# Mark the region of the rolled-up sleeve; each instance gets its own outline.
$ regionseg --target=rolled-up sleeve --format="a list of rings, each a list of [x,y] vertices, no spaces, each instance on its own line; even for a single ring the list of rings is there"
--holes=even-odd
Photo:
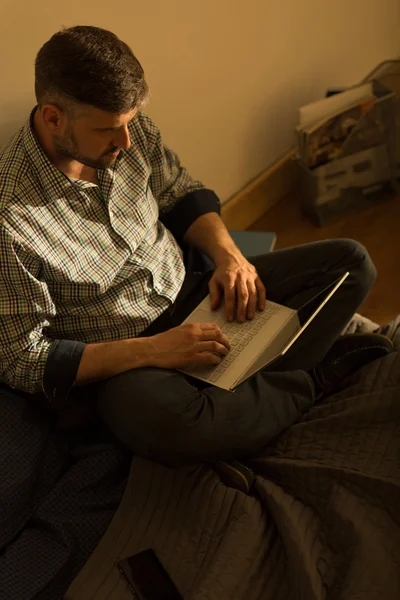
[[[186,168],[181,165],[178,155],[163,143],[162,137],[158,128],[147,116],[142,114],[141,118],[142,126],[145,131],[148,143],[148,152],[151,166],[150,187],[159,207],[160,220],[173,234],[179,241],[183,239],[185,232],[194,221],[202,215],[212,212],[220,213],[220,202],[217,195],[211,190],[206,188],[200,181],[193,179]]]
[[[73,351],[70,351],[72,368],[66,368],[65,363],[62,369],[48,370],[48,384],[44,387],[44,375],[49,355],[53,357],[49,364],[57,365],[61,352],[56,350],[60,341],[51,339],[44,334],[44,329],[50,326],[56,310],[46,283],[40,280],[40,266],[36,258],[27,251],[5,228],[0,227],[0,238],[1,263],[0,268],[0,379],[12,388],[31,393],[44,392],[50,399],[54,396],[56,387],[54,381],[57,372],[62,383],[61,388],[66,391],[73,384],[75,373],[71,373],[78,364],[77,353],[84,351],[73,342],[66,342],[67,345],[74,344]],[[66,348],[64,344],[64,356]]]
[[[54,340],[50,349],[43,376],[43,390],[50,404],[56,407],[61,406],[68,397],[70,392],[74,385],[84,349],[87,345],[82,342],[70,340]]]

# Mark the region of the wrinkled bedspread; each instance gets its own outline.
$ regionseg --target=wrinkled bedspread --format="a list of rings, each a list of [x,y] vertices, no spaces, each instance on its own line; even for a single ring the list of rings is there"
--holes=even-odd
[[[296,424],[275,440],[262,455],[250,462],[257,475],[255,491],[250,497],[225,486],[211,468],[203,466],[172,469],[134,457],[125,494],[112,522],[97,548],[69,589],[66,598],[87,600],[94,599],[130,600],[131,595],[114,564],[121,558],[150,547],[155,550],[185,599],[198,600],[331,600],[398,600],[400,596],[400,317],[382,330],[395,341],[396,351],[386,357],[367,366],[346,382],[346,387],[317,405]],[[354,320],[348,331],[375,330],[376,326],[366,321]]]

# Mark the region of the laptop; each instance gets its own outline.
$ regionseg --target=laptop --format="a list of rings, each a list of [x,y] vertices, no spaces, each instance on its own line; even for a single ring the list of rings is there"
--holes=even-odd
[[[210,311],[210,295],[206,297],[183,322],[185,323],[215,322],[230,340],[231,348],[227,356],[217,365],[202,365],[190,367],[180,370],[184,373],[218,387],[232,391],[241,383],[258,371],[272,365],[286,354],[300,337],[316,316],[349,276],[349,271],[310,300],[298,310],[293,309],[267,300],[264,311],[257,311],[253,320],[248,320],[242,323],[236,321],[230,322],[226,321],[224,305],[215,311]]]

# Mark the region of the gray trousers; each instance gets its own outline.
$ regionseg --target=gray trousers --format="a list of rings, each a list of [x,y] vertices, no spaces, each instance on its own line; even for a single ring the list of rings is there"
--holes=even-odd
[[[376,270],[364,247],[352,240],[340,239],[314,243],[278,251],[250,259],[267,289],[267,298],[297,309],[348,270],[351,274],[296,343],[277,371],[262,370],[240,385],[232,392],[208,385],[173,370],[150,368],[142,368],[131,370],[97,384],[98,409],[105,423],[123,444],[134,453],[170,465],[242,458],[254,455],[314,405],[314,389],[309,375],[305,372],[319,363],[368,294],[376,279]],[[167,310],[143,335],[151,335],[179,324],[208,293],[209,274],[198,277],[189,274],[177,299],[173,315]]]

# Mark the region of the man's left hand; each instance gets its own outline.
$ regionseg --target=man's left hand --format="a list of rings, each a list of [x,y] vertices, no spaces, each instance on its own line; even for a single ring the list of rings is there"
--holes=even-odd
[[[258,275],[256,268],[241,255],[233,257],[229,256],[218,263],[213,275],[209,283],[209,287],[211,299],[211,309],[216,310],[220,305],[222,299],[224,296],[226,317],[228,321],[233,321],[236,317],[238,321],[243,322],[247,319],[253,319],[257,308],[261,311],[265,308],[266,290]],[[237,311],[235,316],[235,306]]]

